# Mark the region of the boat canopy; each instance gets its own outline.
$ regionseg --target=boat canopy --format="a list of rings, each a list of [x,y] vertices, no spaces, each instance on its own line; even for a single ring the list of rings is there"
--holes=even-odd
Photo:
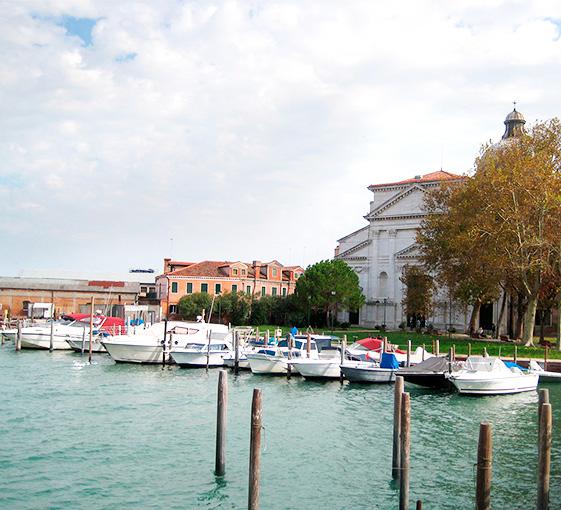
[[[382,355],[380,364],[380,368],[397,370],[399,367],[399,363],[396,357],[393,353],[384,352]]]
[[[465,365],[465,369],[469,371],[501,372],[510,371],[507,367],[504,362],[497,357],[471,356],[467,358]]]
[[[383,340],[378,338],[372,338],[368,337],[370,338],[365,338],[356,342],[357,343],[363,347],[368,350],[372,350],[377,351],[381,350],[383,345]]]
[[[437,356],[426,359],[417,365],[405,368],[399,371],[409,374],[409,373],[413,374],[423,372],[440,372],[447,371],[449,367],[449,362],[447,358],[448,357]]]

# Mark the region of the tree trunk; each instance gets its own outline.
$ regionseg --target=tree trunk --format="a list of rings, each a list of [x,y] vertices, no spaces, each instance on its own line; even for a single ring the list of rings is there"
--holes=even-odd
[[[502,329],[505,313],[508,293],[504,290],[503,294],[501,306],[497,322],[495,333],[495,338],[500,338],[500,336]]]
[[[514,333],[514,338],[518,340],[519,339],[523,338],[524,330],[524,320],[525,314],[527,309],[524,297],[521,293],[518,293],[517,299],[516,312],[516,323]]]
[[[524,315],[524,328],[523,339],[525,346],[533,346],[533,335],[535,323],[535,319],[538,301],[537,295],[528,297],[528,305],[526,311]]]
[[[560,350],[561,352],[561,298],[558,298],[557,311],[558,312],[557,317],[557,342],[558,350]]]
[[[481,306],[481,299],[478,298],[473,305],[469,323],[469,328],[468,332],[470,336],[473,336],[477,328],[477,323],[479,319],[479,315]]]
[[[539,310],[540,324],[540,343],[544,342],[545,338],[544,333],[544,324],[545,312],[543,308]]]

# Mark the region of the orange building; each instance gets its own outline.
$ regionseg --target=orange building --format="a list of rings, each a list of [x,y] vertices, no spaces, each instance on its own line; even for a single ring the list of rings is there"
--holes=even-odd
[[[177,305],[180,298],[186,295],[199,292],[208,293],[212,295],[230,292],[243,292],[254,297],[267,296],[287,296],[294,292],[297,279],[303,274],[304,270],[301,266],[284,266],[275,260],[265,263],[256,260],[251,263],[222,261],[182,262],[165,258],[164,263],[164,273],[156,278],[156,283],[162,305],[162,314],[167,315],[177,312]]]

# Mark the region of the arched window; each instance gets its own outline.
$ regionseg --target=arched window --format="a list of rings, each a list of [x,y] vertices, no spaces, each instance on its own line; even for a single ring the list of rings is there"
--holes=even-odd
[[[378,280],[378,297],[387,297],[387,284],[388,276],[386,272],[382,271],[379,275]]]

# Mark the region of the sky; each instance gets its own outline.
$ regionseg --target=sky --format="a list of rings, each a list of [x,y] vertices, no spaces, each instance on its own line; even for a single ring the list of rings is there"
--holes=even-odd
[[[499,139],[514,100],[529,123],[561,115],[561,1],[469,1],[285,0],[183,0],[0,0],[0,275],[13,277],[28,271],[122,272],[132,268],[162,268],[164,256],[180,260],[277,260],[286,265],[307,265],[333,256],[337,239],[366,225],[371,184],[396,181],[441,169],[460,174],[469,172],[483,142]]]

